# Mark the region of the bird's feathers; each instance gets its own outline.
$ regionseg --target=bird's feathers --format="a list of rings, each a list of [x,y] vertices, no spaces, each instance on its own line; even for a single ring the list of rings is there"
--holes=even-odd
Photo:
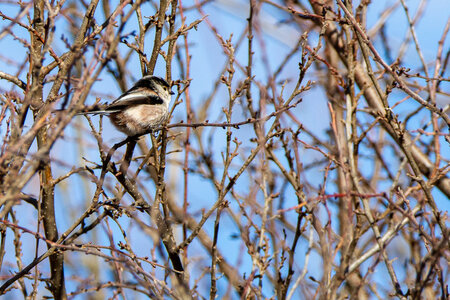
[[[119,107],[123,108],[127,106],[132,106],[142,104],[152,105],[163,104],[164,102],[154,91],[146,89],[132,88],[110,104],[107,110],[114,110]]]
[[[108,114],[113,124],[121,131],[130,136],[146,133],[159,126],[167,120],[169,113],[168,107],[171,100],[170,94],[174,94],[170,90],[170,85],[163,79],[159,77],[149,75],[144,77],[138,81],[127,91],[118,98],[109,104],[97,104],[86,108],[78,114]]]

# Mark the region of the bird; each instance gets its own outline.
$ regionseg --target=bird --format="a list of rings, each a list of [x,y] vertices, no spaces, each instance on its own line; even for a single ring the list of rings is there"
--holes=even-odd
[[[169,105],[173,94],[167,81],[160,77],[151,75],[146,75],[139,80],[128,90],[110,104],[96,105],[84,111],[79,112],[78,115],[95,114],[108,115],[113,125],[120,131],[129,136],[139,136],[148,133],[161,126],[167,121],[169,114]]]

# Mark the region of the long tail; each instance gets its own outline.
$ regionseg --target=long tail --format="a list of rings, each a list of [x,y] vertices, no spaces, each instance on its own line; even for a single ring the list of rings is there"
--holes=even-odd
[[[97,115],[95,114],[105,115],[117,112],[119,112],[122,110],[121,107],[114,108],[110,108],[106,105],[102,106],[98,105],[94,105],[92,106],[88,106],[83,108],[83,110],[75,114],[77,115],[81,115],[92,114]],[[65,109],[59,109],[54,111],[55,112],[64,112],[67,110]]]
[[[75,115],[79,115],[94,114],[94,115],[97,114],[104,115],[109,114],[115,111],[96,110],[88,110],[90,111],[85,111],[79,112]]]
[[[98,114],[104,115],[109,114],[114,112],[116,111],[108,111],[97,109],[99,110],[94,110],[82,111],[75,114],[77,115]],[[54,110],[53,113],[62,113],[68,111],[65,109],[56,109],[58,110]]]

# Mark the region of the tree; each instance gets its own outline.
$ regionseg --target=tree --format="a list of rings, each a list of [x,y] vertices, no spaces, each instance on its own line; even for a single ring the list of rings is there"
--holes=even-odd
[[[449,230],[446,223],[450,192],[449,163],[449,82],[448,71],[450,18],[436,18],[437,2],[345,1],[150,1],[40,1],[8,2],[1,4],[2,30],[1,113],[0,188],[1,222],[0,267],[3,280],[0,293],[13,297],[36,298],[124,298],[187,299],[191,298],[258,299],[334,299],[355,298],[448,299]],[[125,138],[100,116],[76,116],[86,105],[113,100],[147,73],[165,77],[175,92],[168,124],[140,138]],[[421,29],[431,22],[434,30]]]

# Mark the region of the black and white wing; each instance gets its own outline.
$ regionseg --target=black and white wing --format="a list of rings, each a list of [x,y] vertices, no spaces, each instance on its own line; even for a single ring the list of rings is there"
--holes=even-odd
[[[128,107],[133,106],[144,104],[149,105],[159,105],[164,103],[162,99],[153,91],[147,88],[137,87],[135,86],[126,92],[117,99],[110,104],[105,110],[105,111],[110,113],[122,111]]]

